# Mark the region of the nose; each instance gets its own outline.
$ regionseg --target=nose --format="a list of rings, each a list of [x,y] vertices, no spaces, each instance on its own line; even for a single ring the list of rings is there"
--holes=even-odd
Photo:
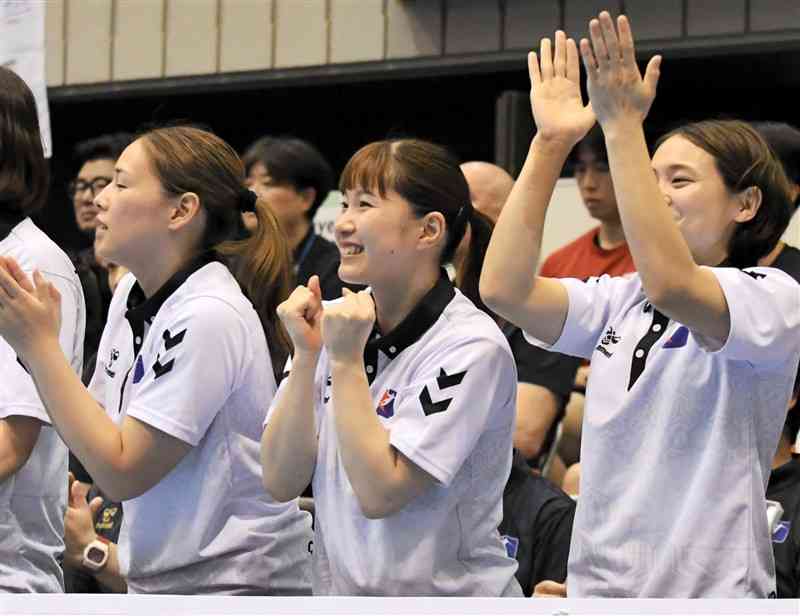
[[[96,195],[92,201],[95,207],[101,210],[107,210],[107,192],[111,186],[111,183],[105,187]]]
[[[343,209],[338,215],[334,223],[334,232],[337,237],[345,237],[353,233],[355,229],[355,225],[349,213],[350,209]]]

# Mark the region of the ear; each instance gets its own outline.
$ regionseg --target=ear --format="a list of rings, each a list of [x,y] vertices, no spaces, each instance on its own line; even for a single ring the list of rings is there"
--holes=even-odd
[[[445,240],[446,231],[446,225],[444,217],[440,211],[426,213],[421,220],[422,224],[419,239],[419,247],[425,249],[437,245]]]
[[[314,188],[309,187],[298,191],[297,192],[301,199],[302,203],[302,211],[306,212],[310,209],[316,198],[317,193]]]
[[[759,187],[751,186],[737,194],[737,198],[739,202],[739,207],[738,211],[734,217],[734,221],[738,223],[743,223],[752,220],[756,215],[762,203],[762,193]]]
[[[202,211],[200,204],[200,199],[196,193],[189,192],[183,194],[173,203],[169,221],[169,230],[176,231],[186,226],[199,217]]]

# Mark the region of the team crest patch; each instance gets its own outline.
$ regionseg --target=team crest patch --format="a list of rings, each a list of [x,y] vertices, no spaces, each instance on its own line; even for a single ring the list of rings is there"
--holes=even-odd
[[[140,382],[144,375],[144,370],[143,361],[140,355],[137,359],[135,366],[133,380],[133,384]]]
[[[502,535],[501,539],[505,547],[507,554],[511,558],[516,558],[518,552],[519,544],[519,539],[515,537],[507,535]]]
[[[688,340],[688,334],[689,332],[687,327],[681,325],[665,344],[663,348],[678,348],[682,347],[686,345]]]
[[[394,414],[394,402],[396,398],[396,391],[388,388],[383,394],[378,404],[376,411],[379,416],[386,418],[391,418]]]
[[[775,543],[780,544],[784,543],[787,539],[789,535],[791,527],[791,520],[781,520],[776,526],[773,532],[772,537],[772,542]]]

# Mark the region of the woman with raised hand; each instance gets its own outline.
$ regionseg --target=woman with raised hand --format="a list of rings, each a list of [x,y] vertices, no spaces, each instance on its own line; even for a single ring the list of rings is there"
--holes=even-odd
[[[456,161],[441,147],[421,140],[401,139],[371,143],[357,152],[344,169],[339,186],[345,198],[334,229],[341,256],[339,275],[344,282],[370,285],[370,291],[346,292],[343,299],[322,303],[318,278],[299,288],[277,309],[295,345],[291,365],[268,414],[261,446],[265,488],[279,501],[294,499],[312,481],[316,513],[312,588],[315,594],[521,596],[513,561],[496,531],[502,517],[502,496],[511,463],[517,373],[508,344],[493,320],[453,287],[444,270],[473,215],[467,183]],[[478,277],[474,267],[464,275]]]
[[[532,107],[538,130],[521,174],[495,230],[482,274],[481,294],[489,306],[524,329],[539,345],[593,360],[583,430],[581,492],[573,532],[568,577],[570,597],[767,597],[775,594],[775,580],[764,493],[800,351],[800,286],[782,271],[754,266],[777,241],[788,221],[787,185],[781,167],[761,137],[745,123],[711,121],[684,126],[663,137],[650,161],[641,125],[655,96],[661,58],[652,58],[643,78],[636,65],[632,35],[626,17],[613,21],[606,12],[590,22],[591,41],[581,41],[591,107],[581,104],[577,47],[558,31],[553,53],[549,39],[543,39],[539,57],[531,53]],[[535,276],[546,209],[559,172],[573,144],[590,128],[596,115],[603,129],[621,218],[638,273],[626,277],[555,280]]]
[[[130,593],[308,594],[310,521],[294,502],[279,504],[262,492],[258,445],[265,410],[276,387],[271,363],[284,359],[288,340],[274,312],[286,295],[290,277],[288,251],[273,215],[245,186],[243,166],[235,152],[220,138],[200,129],[180,126],[150,130],[133,142],[118,159],[113,180],[95,199],[99,209],[96,248],[99,255],[131,270],[117,286],[99,348],[97,368],[87,391],[56,346],[58,293],[37,274],[32,283],[13,260],[3,260],[0,269],[0,331],[27,365],[55,427],[101,489],[111,500],[124,501],[125,513],[118,546],[94,539],[84,548],[82,565],[105,584],[116,587],[124,576]],[[241,232],[241,211],[254,211],[260,224],[249,240],[231,241]]]
[[[67,500],[66,483],[68,452],[52,425],[33,380],[6,337],[0,340],[0,499],[0,592],[64,592],[64,583],[59,558],[63,551],[64,515]],[[34,97],[24,81],[9,69],[0,66],[0,256],[13,257],[27,274],[37,270],[58,290],[63,299],[51,325],[53,348],[64,357],[65,370],[75,377],[82,369],[85,308],[80,281],[68,257],[28,217],[46,204],[49,174],[43,150]]]

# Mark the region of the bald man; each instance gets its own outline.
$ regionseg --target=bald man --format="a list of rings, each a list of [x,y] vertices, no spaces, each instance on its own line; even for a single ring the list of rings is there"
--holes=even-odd
[[[514,180],[505,170],[498,166],[490,163],[478,161],[473,161],[461,164],[461,169],[469,185],[472,204],[476,209],[490,218],[493,222],[497,221],[501,210],[514,184]]]

